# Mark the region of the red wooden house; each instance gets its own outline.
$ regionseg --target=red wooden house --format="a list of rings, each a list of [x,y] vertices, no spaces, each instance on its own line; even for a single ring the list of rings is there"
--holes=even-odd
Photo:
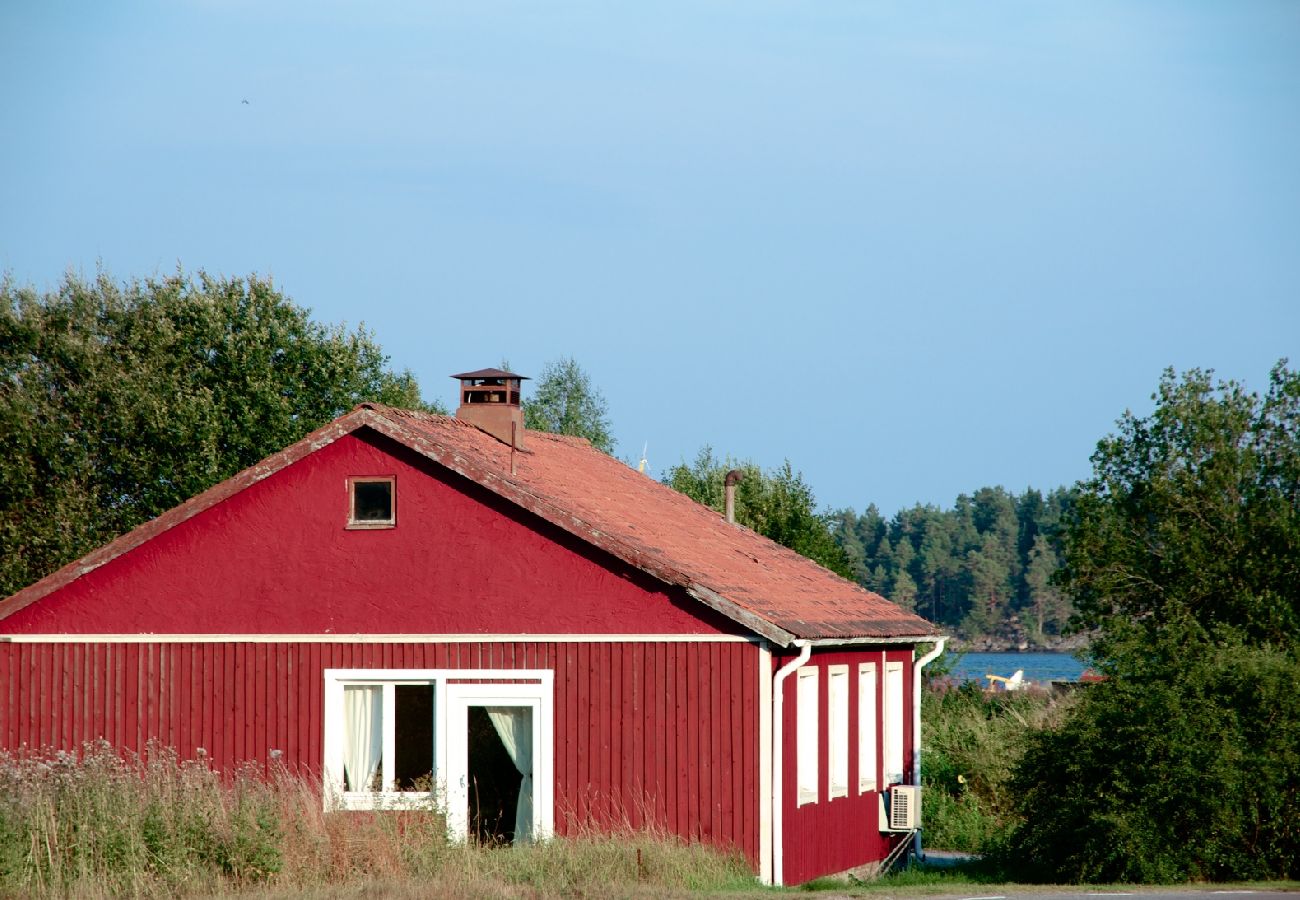
[[[399,806],[438,797],[455,832],[522,839],[588,825],[650,825],[744,853],[764,880],[790,884],[882,859],[909,836],[913,793],[892,786],[918,783],[920,649],[941,641],[930,624],[574,439],[524,430],[519,405],[520,375],[486,370],[461,376],[461,405],[455,419],[365,404],[276,454],[0,603],[0,748],[75,748],[96,737],[135,751],[154,740],[223,767],[276,759],[321,781],[325,802],[337,807]]]

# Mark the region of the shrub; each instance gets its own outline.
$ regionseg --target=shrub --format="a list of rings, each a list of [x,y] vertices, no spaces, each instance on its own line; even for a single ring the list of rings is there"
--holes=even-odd
[[[1074,715],[1060,727],[1035,736],[1012,783],[1024,821],[1012,834],[1000,858],[1008,869],[1038,880],[1086,882],[1170,882],[1192,880],[1292,878],[1300,873],[1300,664],[1292,654],[1233,643],[1218,645],[1181,641],[1174,647],[1154,648],[1149,670],[1121,674],[1090,689]]]

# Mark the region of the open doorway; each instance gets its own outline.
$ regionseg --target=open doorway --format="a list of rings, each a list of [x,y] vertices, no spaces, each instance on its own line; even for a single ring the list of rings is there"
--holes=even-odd
[[[514,844],[522,788],[531,790],[531,777],[524,785],[525,780],[494,721],[492,713],[501,709],[472,705],[468,711],[469,831],[482,843],[493,845]],[[507,735],[513,739],[512,722],[504,725],[508,730]],[[518,708],[521,713],[530,714],[531,710]],[[529,797],[522,800],[531,806]]]
[[[552,689],[550,684],[512,683],[451,684],[447,686],[447,811],[450,834],[461,839],[500,844],[519,844],[550,835],[552,829],[553,758]]]

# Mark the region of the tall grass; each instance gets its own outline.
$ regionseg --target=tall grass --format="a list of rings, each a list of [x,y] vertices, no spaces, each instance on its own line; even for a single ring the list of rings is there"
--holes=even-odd
[[[922,757],[922,780],[925,787],[923,810],[925,842],[929,848],[979,853],[1016,820],[1009,785],[1013,769],[1026,750],[1030,735],[1061,720],[1072,699],[1058,698],[1042,691],[984,693],[972,682],[958,687],[934,681],[923,691],[924,750]]]
[[[653,894],[697,889],[736,890],[754,886],[754,877],[744,858],[684,844],[669,835],[629,830],[620,834],[587,834],[530,845],[493,848],[447,841],[443,818],[436,810],[325,813],[316,784],[281,771],[254,769],[222,774],[200,761],[180,761],[172,751],[154,747],[141,756],[124,758],[106,744],[87,745],[82,754],[0,754],[0,896],[179,896],[244,892],[329,895],[412,896],[494,897]]]

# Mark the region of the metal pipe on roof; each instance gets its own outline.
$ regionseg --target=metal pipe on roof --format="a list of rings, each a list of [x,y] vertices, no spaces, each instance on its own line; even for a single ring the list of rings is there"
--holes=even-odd
[[[727,522],[735,524],[735,499],[737,483],[743,479],[744,472],[734,469],[727,472],[724,481],[725,507],[725,517]]]

